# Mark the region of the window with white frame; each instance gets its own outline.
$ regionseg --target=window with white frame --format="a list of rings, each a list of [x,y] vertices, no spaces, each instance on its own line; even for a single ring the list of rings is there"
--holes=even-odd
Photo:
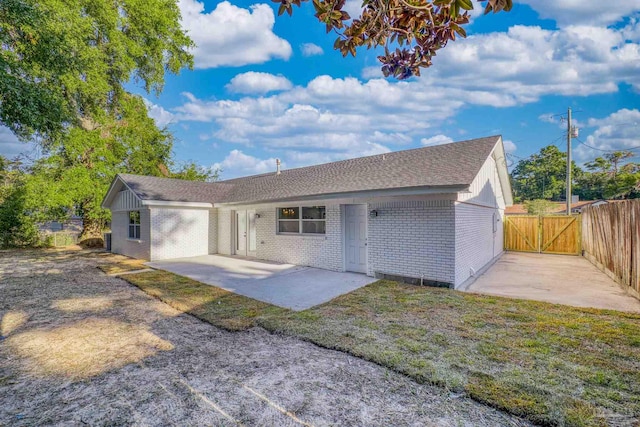
[[[129,214],[128,237],[131,239],[140,239],[140,211],[130,211]]]
[[[293,207],[283,207],[277,208],[277,232],[280,234],[326,234],[326,206],[295,206]]]

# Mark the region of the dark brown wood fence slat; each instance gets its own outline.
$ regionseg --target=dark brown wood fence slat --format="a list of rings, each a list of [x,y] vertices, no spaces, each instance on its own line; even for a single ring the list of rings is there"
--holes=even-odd
[[[640,199],[610,203],[584,209],[582,214],[583,240],[584,256],[619,283],[631,294],[640,298]]]

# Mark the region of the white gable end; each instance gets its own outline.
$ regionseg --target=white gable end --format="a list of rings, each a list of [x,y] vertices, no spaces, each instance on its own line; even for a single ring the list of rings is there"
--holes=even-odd
[[[122,211],[126,211],[139,209],[143,206],[140,200],[130,189],[124,188],[118,192],[115,196],[110,208],[112,212]]]
[[[461,201],[478,205],[483,206],[501,209],[505,209],[505,200],[503,191],[499,177],[496,161],[493,156],[489,156],[482,167],[469,188],[469,192],[459,193],[458,201]]]

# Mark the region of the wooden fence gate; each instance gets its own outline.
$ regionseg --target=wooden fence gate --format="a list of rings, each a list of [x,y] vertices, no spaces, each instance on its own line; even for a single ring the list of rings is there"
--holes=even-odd
[[[517,251],[541,253],[562,254],[581,255],[581,225],[580,216],[542,216],[514,215],[505,217],[504,249],[508,251]]]

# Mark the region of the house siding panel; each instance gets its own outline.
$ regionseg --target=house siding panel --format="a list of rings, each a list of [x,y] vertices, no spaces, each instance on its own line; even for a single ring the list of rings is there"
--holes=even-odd
[[[140,211],[140,240],[128,239],[129,219],[129,211],[118,211],[112,213],[111,227],[112,239],[112,245],[111,252],[139,259],[150,260],[150,214],[149,209],[133,209]]]
[[[125,189],[118,192],[110,208],[113,212],[117,212],[135,210],[140,209],[142,206],[141,202],[135,194],[127,189]]]
[[[491,155],[486,161],[473,181],[469,189],[469,193],[460,193],[458,200],[482,206],[497,207],[501,209],[505,209],[505,202],[497,170],[496,160]]]
[[[377,210],[378,216],[369,218],[368,227],[368,274],[373,276],[376,272],[450,283],[454,284],[454,208],[453,201],[445,200],[427,201],[403,201],[380,203],[369,203],[368,210]]]
[[[208,233],[209,221],[209,209],[201,209],[151,208],[151,253],[151,260],[158,260],[205,255],[209,253]]]

